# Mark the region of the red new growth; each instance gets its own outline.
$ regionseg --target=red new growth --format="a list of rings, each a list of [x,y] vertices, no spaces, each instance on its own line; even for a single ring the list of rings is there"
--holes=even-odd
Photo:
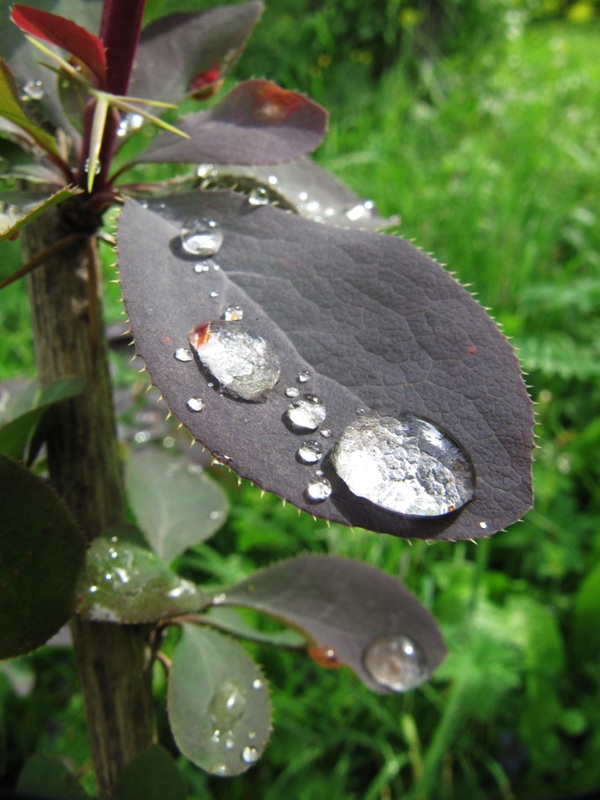
[[[222,84],[220,77],[220,70],[218,65],[213,68],[197,75],[190,81],[189,88],[189,93],[192,98],[196,100],[204,100],[213,96],[219,89]]]
[[[269,83],[259,89],[256,95],[254,103],[254,111],[256,115],[261,117],[266,121],[276,124],[282,123],[292,114],[297,110],[301,102],[302,98],[299,94],[282,89],[274,84]]]

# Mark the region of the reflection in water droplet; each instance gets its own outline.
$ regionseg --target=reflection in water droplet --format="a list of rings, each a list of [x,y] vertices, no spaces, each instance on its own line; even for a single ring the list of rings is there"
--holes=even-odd
[[[259,752],[256,747],[250,746],[245,746],[242,752],[242,760],[248,764],[252,764],[256,762],[259,758]]]
[[[201,398],[198,397],[194,398],[190,398],[186,404],[189,410],[194,412],[198,412],[203,410],[205,406],[204,402]]]
[[[226,321],[242,321],[244,314],[243,309],[239,306],[228,306],[223,314],[223,319]]]
[[[221,775],[225,775],[227,771],[226,765],[224,764],[218,764],[214,769],[214,774]]]
[[[264,402],[280,378],[280,362],[272,346],[261,335],[241,328],[237,322],[218,321],[199,325],[189,335],[189,339],[203,365],[219,383],[224,394],[235,399],[248,400],[254,402]]]
[[[182,362],[188,362],[193,360],[193,354],[189,349],[185,348],[178,348],[174,354],[175,359]]]
[[[196,173],[199,178],[204,179],[214,177],[218,174],[213,164],[210,164],[200,164],[197,169]]]
[[[310,373],[307,371],[302,371],[298,374],[297,379],[298,383],[305,383],[309,381],[310,377]]]
[[[235,740],[233,736],[231,731],[229,731],[225,739],[225,748],[229,750],[233,749],[235,742]]]
[[[285,416],[295,432],[307,432],[316,430],[326,417],[326,411],[325,406],[318,396],[306,393],[303,397],[296,400],[288,406]]]
[[[215,729],[211,737],[211,741],[216,744],[220,743],[220,738],[221,734],[219,729]]]
[[[263,681],[261,679],[257,678],[253,680],[252,687],[254,690],[258,690],[262,689],[263,685]]]
[[[227,730],[227,737],[231,738],[232,734],[231,730],[236,722],[240,719],[244,712],[246,701],[245,691],[239,686],[230,681],[225,681],[215,692],[210,701],[208,709],[209,715],[216,729],[221,730]]]
[[[220,593],[213,597],[212,602],[213,605],[220,605],[225,603],[227,599],[227,597],[225,593]]]
[[[198,256],[208,257],[216,254],[222,246],[223,240],[223,233],[216,221],[208,219],[202,219],[188,223],[182,227],[180,232],[182,249],[186,254]]]
[[[331,483],[326,478],[319,478],[319,479],[310,483],[306,490],[306,495],[308,499],[314,502],[321,502],[327,499],[331,496],[332,490]]]
[[[485,530],[489,527],[488,526],[487,522],[483,521],[482,520],[479,524],[479,526],[481,529]]]
[[[430,423],[408,414],[398,418],[369,416],[361,417],[346,427],[336,443],[332,455],[333,464],[338,474],[354,494],[390,511],[417,516],[440,516],[459,508],[472,499],[474,492],[474,477],[468,459],[456,444]]]
[[[21,100],[26,101],[31,100],[38,101],[44,98],[45,94],[44,86],[42,81],[38,79],[32,79],[23,84],[21,88]]]
[[[345,212],[345,216],[352,222],[366,221],[372,218],[374,210],[374,203],[371,201],[365,201],[358,204],[349,209]]]
[[[84,170],[87,174],[89,172],[91,164],[90,158],[86,158],[84,165]],[[101,169],[101,165],[100,161],[97,161],[95,166],[94,173],[96,175],[100,173]]]
[[[296,454],[299,461],[304,464],[313,464],[320,460],[323,454],[322,447],[318,441],[313,440],[311,441],[306,441],[301,445]]]
[[[257,187],[252,189],[248,196],[248,203],[253,206],[258,206],[267,205],[269,202],[269,194],[267,190],[263,187]]]
[[[381,686],[396,692],[404,692],[415,688],[427,680],[430,674],[423,654],[418,646],[409,637],[402,635],[386,635],[377,637],[369,644],[364,653],[363,659],[365,667],[373,679]]]

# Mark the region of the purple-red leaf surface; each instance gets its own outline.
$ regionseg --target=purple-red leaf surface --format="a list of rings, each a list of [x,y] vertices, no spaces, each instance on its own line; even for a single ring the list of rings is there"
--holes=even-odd
[[[513,350],[486,312],[454,278],[423,253],[401,238],[363,231],[344,230],[315,223],[231,192],[198,192],[158,199],[147,209],[131,199],[124,205],[118,236],[118,256],[124,298],[138,352],[170,408],[197,439],[239,474],[311,513],[338,522],[407,537],[454,539],[485,537],[519,519],[531,504],[532,409]],[[472,499],[433,517],[395,512],[351,491],[335,470],[331,455],[342,432],[368,414],[396,418],[409,414],[434,425],[430,438],[439,430],[452,440],[468,461]],[[288,418],[289,406],[306,394],[322,399],[327,415],[308,432],[300,430]],[[231,352],[219,350],[231,335],[222,326],[202,327],[225,317],[243,319],[228,323],[243,363],[232,383],[228,374]],[[192,247],[210,244],[213,258],[186,254],[180,234],[201,220],[210,221]],[[268,357],[265,384],[257,388],[245,377],[248,348]],[[194,328],[194,343],[208,343],[212,363],[201,367],[189,349],[188,336]],[[388,469],[379,450],[365,468],[364,480],[373,483],[374,468]],[[316,441],[323,456],[304,458],[300,448]],[[185,362],[174,356],[180,348],[188,351]],[[308,399],[309,415],[320,410]],[[279,372],[273,366],[273,352],[279,360]]]
[[[228,605],[241,606],[262,611],[306,633],[312,639],[329,661],[350,666],[367,686],[376,692],[386,692],[393,688],[389,683],[395,683],[395,691],[403,691],[418,685],[428,678],[441,662],[446,651],[438,626],[429,612],[398,582],[383,572],[363,563],[333,556],[304,555],[281,563],[252,575],[248,579],[228,590],[220,602]],[[412,643],[415,658],[407,663],[407,675],[395,674],[390,663],[376,662],[380,669],[373,668],[371,645],[377,646],[382,640]]]
[[[303,95],[282,89],[275,84],[265,80],[251,80],[237,85],[223,101],[209,110],[182,118],[177,124],[178,128],[189,135],[189,140],[170,133],[161,134],[138,159],[138,161],[245,164],[271,164],[291,161],[314,150],[321,142],[326,131],[327,111]]]
[[[11,16],[12,20],[21,30],[41,40],[59,47],[65,50],[76,58],[92,72],[96,79],[100,88],[104,88],[106,81],[106,56],[103,44],[98,37],[71,20],[48,12],[24,5],[16,5],[12,7]]]
[[[151,99],[176,103],[198,87],[194,82],[199,76],[216,71],[219,79],[223,79],[235,64],[252,30],[263,10],[262,2],[251,2],[211,9],[198,13],[179,13],[159,19],[149,24],[143,31],[136,56],[130,89],[132,95]]]

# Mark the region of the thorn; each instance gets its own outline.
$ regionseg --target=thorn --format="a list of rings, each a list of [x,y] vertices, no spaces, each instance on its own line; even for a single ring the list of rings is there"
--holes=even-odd
[[[177,429],[177,430],[181,430],[183,427],[183,423],[179,423]]]
[[[260,499],[263,499],[266,493],[264,489],[261,489],[260,494]]]
[[[287,500],[284,498],[282,498],[282,504],[284,508],[285,508],[287,504]]]
[[[242,483],[242,478],[239,476],[238,475],[237,482],[238,487],[240,487]]]
[[[329,519],[325,519],[326,526],[329,528],[331,527],[331,521]]]

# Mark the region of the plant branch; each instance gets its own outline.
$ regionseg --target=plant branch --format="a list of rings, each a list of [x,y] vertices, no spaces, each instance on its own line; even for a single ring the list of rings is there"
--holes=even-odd
[[[84,234],[75,233],[69,234],[48,247],[43,251],[39,253],[20,268],[0,282],[0,290],[32,272],[34,270],[61,253],[61,252],[70,248],[87,236]]]

